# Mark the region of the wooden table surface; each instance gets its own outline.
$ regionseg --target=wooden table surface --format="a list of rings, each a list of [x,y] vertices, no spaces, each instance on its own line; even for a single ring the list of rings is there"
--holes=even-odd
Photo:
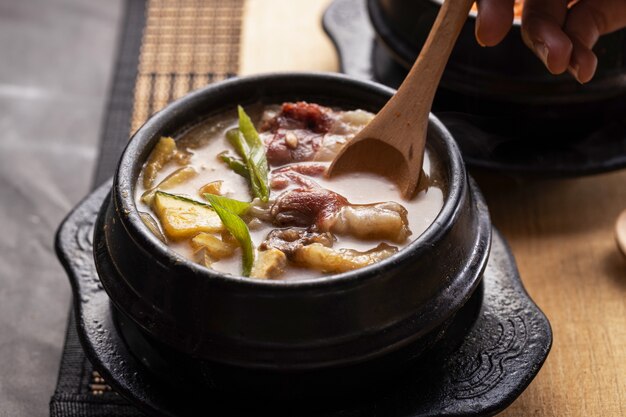
[[[487,198],[494,225],[501,230],[513,249],[524,284],[531,296],[550,320],[554,335],[552,350],[539,374],[526,391],[501,416],[626,416],[626,260],[616,248],[613,227],[619,213],[626,208],[626,169],[613,173],[582,178],[559,180],[526,180],[479,173],[474,174]],[[336,71],[338,66],[334,48],[321,29],[320,16],[330,0],[247,0],[242,45],[240,68],[242,74],[290,70]]]

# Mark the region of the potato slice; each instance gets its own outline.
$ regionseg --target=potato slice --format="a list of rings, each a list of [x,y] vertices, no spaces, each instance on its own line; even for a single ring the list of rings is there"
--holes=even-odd
[[[178,169],[169,175],[156,186],[149,190],[146,191],[142,194],[141,201],[151,207],[156,191],[159,190],[168,190],[185,182],[197,176],[197,171],[192,167],[184,167]]]
[[[251,272],[250,276],[256,278],[269,279],[274,278],[282,274],[287,263],[286,255],[281,251],[275,248],[271,248],[267,250],[258,252]]]
[[[145,188],[148,189],[152,188],[155,179],[158,173],[166,163],[170,161],[175,154],[177,149],[175,140],[169,137],[161,137],[159,141],[153,149],[149,157],[143,172],[143,183]]]
[[[222,195],[221,192],[221,188],[223,184],[223,180],[217,180],[219,181],[214,181],[207,184],[206,184],[200,188],[199,193],[201,196],[206,193],[216,195]]]
[[[192,237],[201,232],[214,233],[218,233],[225,230],[224,226],[216,212],[208,205],[180,196],[167,193],[160,191],[156,191],[154,199],[154,210],[160,222],[167,237],[174,240],[179,240]]]
[[[232,256],[236,247],[235,246],[221,240],[212,234],[206,233],[199,233],[198,235],[194,236],[190,243],[195,252],[203,250],[214,260],[218,260]]]
[[[313,244],[301,247],[295,253],[294,260],[300,265],[327,273],[340,273],[349,271],[360,268],[378,262],[391,256],[397,252],[399,248],[382,243],[376,247],[367,251],[363,252],[351,249],[335,249],[324,246],[318,242]]]

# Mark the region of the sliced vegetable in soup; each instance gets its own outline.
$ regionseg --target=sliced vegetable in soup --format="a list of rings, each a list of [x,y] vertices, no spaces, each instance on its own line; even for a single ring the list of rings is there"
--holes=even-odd
[[[383,178],[365,173],[352,174],[331,179],[325,177],[325,171],[339,150],[373,118],[373,114],[362,110],[343,111],[305,102],[266,106],[248,115],[241,106],[237,112],[211,118],[187,131],[176,140],[165,136],[157,142],[146,162],[137,184],[136,203],[142,219],[150,231],[174,250],[202,265],[220,272],[264,279],[303,279],[353,270],[378,262],[395,254],[423,232],[434,220],[443,205],[443,194],[437,179],[436,165],[427,150],[424,161],[423,185],[412,200],[403,200],[395,185]]]

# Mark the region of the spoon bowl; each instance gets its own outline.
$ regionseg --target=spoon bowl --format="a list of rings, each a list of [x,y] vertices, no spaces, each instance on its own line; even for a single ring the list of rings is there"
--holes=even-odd
[[[333,164],[333,175],[337,175],[346,174],[352,172],[370,172],[388,178],[396,184],[400,184],[404,178],[411,178],[410,168],[406,158],[400,150],[386,142],[375,138],[365,138],[355,143],[351,143],[349,157],[340,158],[336,158]],[[381,160],[386,163],[380,163]]]

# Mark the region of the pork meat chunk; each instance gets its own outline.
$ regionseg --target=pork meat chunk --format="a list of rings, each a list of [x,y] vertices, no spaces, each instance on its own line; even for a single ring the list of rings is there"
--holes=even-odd
[[[410,234],[408,226],[407,211],[402,205],[394,202],[386,202],[364,205],[350,204],[346,198],[329,190],[321,188],[312,189],[298,189],[287,191],[279,196],[270,211],[274,223],[280,226],[288,226],[309,227],[316,231],[323,232],[329,232],[340,235],[347,235],[366,240],[388,240],[399,243],[404,242]]]

